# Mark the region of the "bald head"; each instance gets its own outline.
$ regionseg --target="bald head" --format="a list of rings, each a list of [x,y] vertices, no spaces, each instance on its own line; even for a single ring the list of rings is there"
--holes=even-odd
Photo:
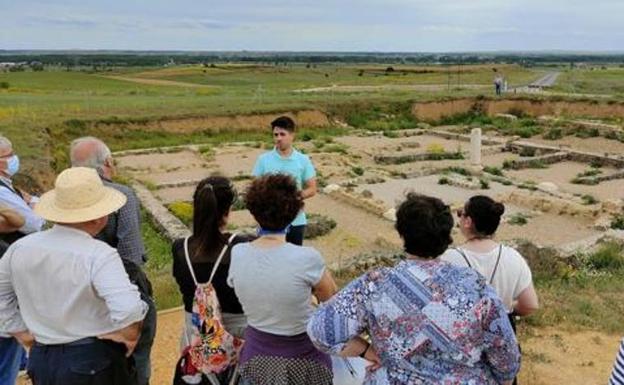
[[[104,142],[94,137],[83,137],[75,140],[71,143],[70,154],[71,163],[72,167],[89,167],[97,170],[100,175],[108,179],[112,178],[113,168],[112,157],[111,152]]]

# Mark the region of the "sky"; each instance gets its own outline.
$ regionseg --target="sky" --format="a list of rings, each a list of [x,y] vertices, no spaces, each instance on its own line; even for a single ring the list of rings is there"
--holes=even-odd
[[[0,0],[0,49],[75,49],[231,51],[247,50],[260,51],[341,51],[398,52],[538,51],[562,50],[571,51],[624,51],[624,0],[311,0],[167,0],[68,0],[64,1]]]

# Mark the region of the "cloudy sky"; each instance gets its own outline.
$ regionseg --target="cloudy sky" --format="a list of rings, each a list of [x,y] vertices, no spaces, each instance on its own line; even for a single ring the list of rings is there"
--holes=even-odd
[[[263,50],[296,51],[403,51],[416,52],[530,50],[624,51],[624,0],[324,0],[71,0],[59,1],[43,0],[0,0],[0,49],[121,49],[144,50]]]

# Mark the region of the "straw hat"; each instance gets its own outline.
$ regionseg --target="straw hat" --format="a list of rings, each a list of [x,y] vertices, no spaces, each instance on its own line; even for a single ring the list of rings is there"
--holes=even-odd
[[[64,170],[58,176],[55,183],[55,189],[43,194],[33,210],[43,218],[52,222],[63,223],[80,223],[100,218],[114,212],[123,206],[127,199],[124,194],[112,188],[104,186],[95,169],[83,167],[75,167]]]

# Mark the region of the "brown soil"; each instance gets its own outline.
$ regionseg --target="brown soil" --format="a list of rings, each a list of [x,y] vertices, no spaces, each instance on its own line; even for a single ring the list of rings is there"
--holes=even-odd
[[[522,366],[519,378],[520,384],[535,385],[591,385],[606,384],[611,370],[621,337],[597,332],[580,332],[570,333],[550,328],[533,331],[534,335],[521,337],[523,352]],[[152,355],[153,366],[152,385],[166,385],[170,384],[179,349],[179,338],[183,322],[183,310],[159,314],[156,338]]]
[[[579,174],[591,168],[588,165],[574,162],[563,162],[551,165],[547,168],[543,169],[528,169],[507,171],[506,174],[518,180],[533,181],[537,183],[546,182],[551,182],[556,184],[559,188],[562,191],[574,194],[589,194],[601,200],[624,198],[624,180],[615,180],[603,182],[597,185],[582,185],[570,183],[571,180]],[[604,174],[607,175],[617,170],[610,168],[602,168]]]
[[[268,131],[271,121],[281,115],[286,115],[292,117],[297,123],[298,127],[305,128],[313,128],[326,127],[330,125],[329,117],[323,112],[316,110],[303,110],[305,111],[265,114],[203,117],[159,120],[141,124],[135,123],[129,124],[124,128],[138,130],[179,133],[190,133],[208,130],[217,133],[226,130],[227,132],[256,131]]]
[[[519,110],[531,116],[553,115],[577,116],[603,118],[624,117],[624,103],[610,104],[606,102],[562,101],[534,100],[511,99],[478,101],[473,98],[464,98],[438,102],[417,103],[413,105],[412,112],[417,118],[427,121],[437,121],[444,117],[468,112],[478,103],[488,115],[492,116],[498,113],[508,113],[514,110]]]

